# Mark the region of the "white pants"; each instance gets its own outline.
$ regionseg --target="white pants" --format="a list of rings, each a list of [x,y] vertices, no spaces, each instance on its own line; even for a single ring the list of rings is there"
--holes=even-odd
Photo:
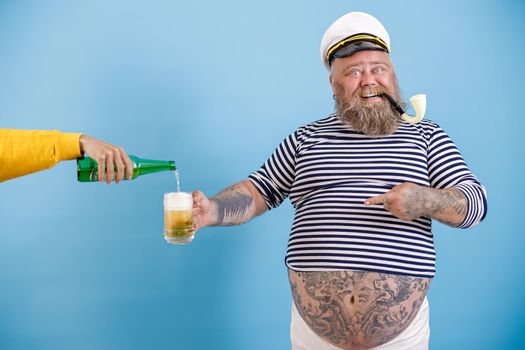
[[[400,334],[395,338],[388,342],[375,348],[375,350],[428,350],[430,332],[429,323],[429,304],[426,296],[416,316],[409,326]],[[327,342],[312,331],[308,325],[304,321],[298,312],[293,302],[292,305],[292,311],[290,337],[291,337],[292,350],[339,350],[341,349]]]

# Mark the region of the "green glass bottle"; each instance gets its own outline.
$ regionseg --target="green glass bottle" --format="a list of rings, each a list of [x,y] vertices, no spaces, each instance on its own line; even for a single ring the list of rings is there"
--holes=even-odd
[[[173,161],[142,159],[132,155],[129,156],[133,163],[133,173],[132,180],[139,176],[154,173],[165,171],[175,171],[176,169],[175,162]],[[77,178],[79,182],[98,182],[98,165],[96,161],[89,157],[77,158]]]

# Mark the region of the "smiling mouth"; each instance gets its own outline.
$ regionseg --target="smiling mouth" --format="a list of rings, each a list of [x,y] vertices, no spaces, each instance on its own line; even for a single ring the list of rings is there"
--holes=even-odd
[[[365,99],[381,98],[383,97],[383,93],[382,89],[374,88],[369,88],[371,87],[367,88],[366,88],[361,91],[361,98]]]
[[[362,95],[361,97],[365,99],[368,99],[378,97],[382,97],[382,94],[370,94],[366,95]]]

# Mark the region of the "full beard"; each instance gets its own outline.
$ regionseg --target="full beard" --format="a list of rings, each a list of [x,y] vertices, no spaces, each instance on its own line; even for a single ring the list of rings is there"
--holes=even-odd
[[[335,84],[337,98],[335,103],[337,115],[343,124],[349,125],[356,131],[375,137],[387,136],[395,133],[401,119],[399,113],[395,111],[385,97],[381,97],[382,100],[372,104],[367,104],[362,96],[373,95],[380,95],[387,90],[379,86],[370,87],[363,87],[356,90],[348,100],[342,86]],[[404,110],[405,105],[402,101],[397,83],[394,86],[394,91],[388,93]]]

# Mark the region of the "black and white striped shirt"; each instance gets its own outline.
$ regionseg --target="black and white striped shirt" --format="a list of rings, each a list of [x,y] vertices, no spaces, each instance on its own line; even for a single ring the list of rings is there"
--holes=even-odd
[[[276,208],[288,195],[295,210],[295,216],[289,239],[286,263],[292,270],[305,271],[336,270],[340,269],[372,271],[421,277],[433,277],[435,273],[435,252],[430,218],[422,217],[409,222],[398,219],[380,205],[364,206],[366,198],[384,193],[396,185],[408,182],[440,189],[454,187],[463,192],[468,200],[468,210],[465,220],[458,227],[465,228],[473,226],[480,222],[486,214],[486,191],[467,167],[456,146],[444,131],[435,122],[424,120],[417,124],[402,123],[394,134],[386,137],[374,138],[352,130],[349,126],[343,125],[335,115],[325,118],[301,127],[284,140],[260,169],[249,176],[264,198],[269,209]]]

